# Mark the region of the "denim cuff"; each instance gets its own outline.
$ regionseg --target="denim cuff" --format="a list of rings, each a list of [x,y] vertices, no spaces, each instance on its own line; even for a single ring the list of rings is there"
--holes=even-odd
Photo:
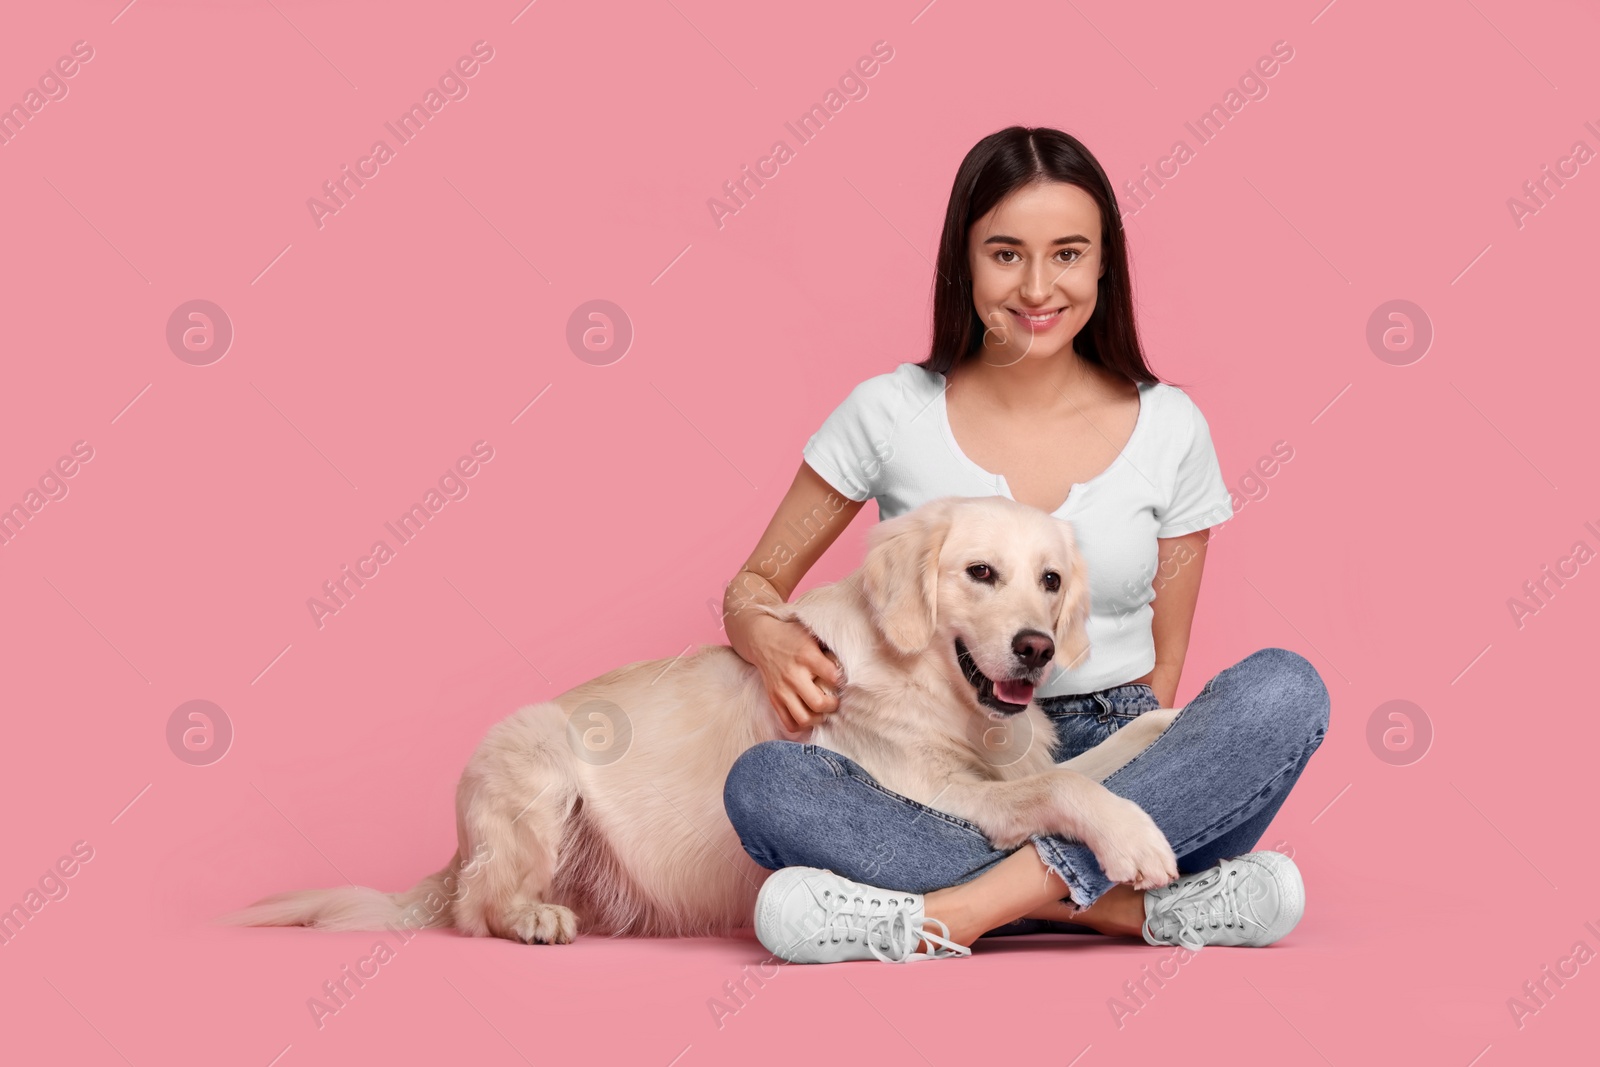
[[[1062,878],[1068,889],[1071,902],[1080,909],[1089,907],[1111,887],[1112,883],[1096,868],[1086,877],[1073,868],[1059,847],[1060,839],[1047,836],[1035,836],[1031,839],[1042,861]]]

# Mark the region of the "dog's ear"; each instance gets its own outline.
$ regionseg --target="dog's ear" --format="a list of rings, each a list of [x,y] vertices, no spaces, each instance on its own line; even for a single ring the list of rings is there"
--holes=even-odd
[[[920,653],[930,644],[936,623],[939,556],[949,528],[954,498],[941,498],[926,503],[905,514],[880,523],[868,531],[868,550],[861,571],[863,592],[873,612],[875,623],[894,648],[906,655]]]
[[[1082,665],[1089,651],[1086,625],[1090,607],[1090,598],[1086,566],[1076,544],[1076,540],[1070,525],[1066,520],[1058,520],[1062,528],[1062,536],[1067,562],[1067,573],[1063,574],[1062,596],[1059,601],[1053,629],[1056,652],[1055,661],[1064,669],[1074,669]]]

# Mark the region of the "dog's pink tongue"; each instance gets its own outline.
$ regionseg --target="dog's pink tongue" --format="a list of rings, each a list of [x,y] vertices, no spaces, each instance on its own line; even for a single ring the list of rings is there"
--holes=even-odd
[[[1017,704],[1027,704],[1033,699],[1034,685],[1023,681],[1011,680],[999,680],[994,683],[994,690],[996,695],[1000,700]]]

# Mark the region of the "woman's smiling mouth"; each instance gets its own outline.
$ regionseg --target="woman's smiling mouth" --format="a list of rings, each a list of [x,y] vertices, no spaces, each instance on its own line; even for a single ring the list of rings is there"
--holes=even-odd
[[[1007,311],[1015,318],[1025,325],[1031,330],[1037,332],[1053,328],[1060,320],[1066,308],[1060,307],[1051,309],[1029,310],[1008,307]]]

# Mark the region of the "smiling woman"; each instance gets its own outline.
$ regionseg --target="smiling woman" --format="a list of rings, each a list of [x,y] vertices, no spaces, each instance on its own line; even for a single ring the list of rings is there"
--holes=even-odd
[[[1088,586],[1087,655],[1046,656],[1041,636],[1021,627],[981,646],[944,604],[935,617],[953,634],[927,649],[958,683],[927,698],[963,702],[979,736],[998,715],[1015,722],[1036,703],[1052,730],[1034,737],[1058,765],[1098,748],[1140,717],[1174,704],[1198,596],[1208,531],[1233,511],[1206,420],[1184,390],[1160,380],[1147,366],[1135,323],[1126,238],[1110,182],[1086,146],[1060,130],[1014,126],[985,137],[964,158],[953,181],[936,264],[932,345],[928,357],[861,381],[806,443],[800,469],[760,542],[728,589],[726,632],[736,652],[758,668],[774,710],[795,739],[759,743],[736,760],[725,785],[725,807],[751,859],[775,871],[756,905],[756,932],[766,947],[790,962],[961,956],[972,940],[1021,918],[1071,921],[1073,931],[1142,936],[1150,944],[1270,945],[1298,923],[1305,895],[1292,859],[1251,851],[1323,737],[1328,717],[1327,689],[1306,659],[1283,649],[1263,649],[1213,678],[1181,712],[1145,720],[1134,735],[1159,734],[1147,753],[1102,779],[1105,788],[1142,808],[1166,836],[1183,875],[1170,884],[1113,879],[1080,841],[1036,831],[1030,849],[1001,847],[969,823],[924,817],[930,809],[884,787],[885,769],[846,760],[803,734],[855,700],[850,662],[837,666],[801,624],[758,609],[783,601],[870,496],[886,523],[940,496],[1003,496],[1069,523]],[[964,597],[1004,597],[1009,574],[994,572],[979,545],[972,554],[952,546],[928,554],[921,574],[900,575],[907,587],[960,588]],[[833,518],[774,568],[772,545],[814,513]],[[1011,761],[998,760],[972,773],[1007,780]]]

